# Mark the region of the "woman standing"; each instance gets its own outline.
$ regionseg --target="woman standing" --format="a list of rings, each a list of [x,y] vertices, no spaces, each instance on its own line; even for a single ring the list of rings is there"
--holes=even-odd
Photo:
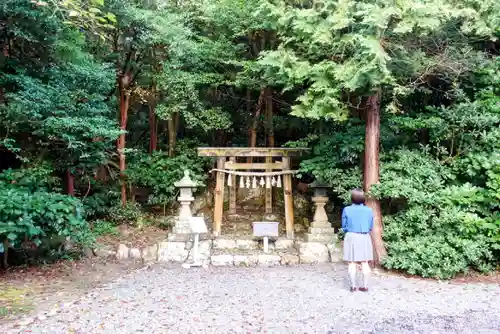
[[[373,227],[373,214],[372,209],[364,205],[365,201],[365,197],[363,191],[359,189],[356,189],[351,191],[351,200],[352,204],[344,209],[342,213],[342,230],[346,233],[344,241],[343,252],[343,259],[348,262],[348,271],[351,283],[351,292],[357,291],[356,280],[356,270],[357,264],[361,263],[363,276],[363,287],[358,288],[361,291],[368,291],[368,281],[370,274],[370,270],[369,261],[373,261],[373,248],[370,233]]]

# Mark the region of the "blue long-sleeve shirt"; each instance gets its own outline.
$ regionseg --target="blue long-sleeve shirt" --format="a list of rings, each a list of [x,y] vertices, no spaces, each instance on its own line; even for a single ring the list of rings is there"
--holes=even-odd
[[[342,214],[342,228],[344,232],[363,233],[368,233],[372,230],[373,226],[373,222],[374,218],[372,209],[362,204],[358,205],[354,204],[344,208]]]

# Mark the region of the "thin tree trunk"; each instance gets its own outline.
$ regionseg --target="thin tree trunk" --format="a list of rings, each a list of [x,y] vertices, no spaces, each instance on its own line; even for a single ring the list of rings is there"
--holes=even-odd
[[[246,109],[247,117],[252,118],[253,121],[252,105],[251,96],[251,92],[249,88],[247,88],[246,91]],[[248,124],[248,141],[247,145],[250,146],[251,142],[251,138],[252,128],[251,124]]]
[[[262,109],[262,106],[264,102],[265,93],[266,91],[264,87],[263,89],[261,89],[257,104],[255,108],[255,111],[253,119],[250,130],[249,148],[250,147],[256,147],[257,145],[257,136],[259,121]],[[251,163],[252,162],[252,158],[250,156],[247,160]]]
[[[74,176],[69,169],[66,172],[66,186],[67,194],[71,196],[75,196],[75,181]]]
[[[365,193],[369,191],[371,186],[379,182],[379,151],[380,129],[380,108],[381,92],[379,91],[369,97],[367,103],[366,117],[365,140],[364,173],[364,187]],[[382,217],[380,203],[378,200],[372,197],[368,197],[366,202],[367,206],[372,207],[374,214],[374,227],[371,235],[373,241],[375,253],[375,264],[378,265],[387,254],[382,238],[383,232]]]
[[[118,82],[119,88],[119,108],[120,128],[123,132],[119,137],[117,141],[117,147],[119,158],[119,166],[121,181],[121,201],[122,205],[125,205],[127,200],[127,192],[125,178],[126,160],[124,151],[126,147],[126,135],[125,133],[127,126],[129,103],[130,98],[129,94],[126,90],[127,84],[125,83],[130,83],[130,73],[126,73],[123,77],[120,77]]]
[[[177,136],[178,129],[178,125],[180,117],[178,112],[176,112],[167,120],[168,134],[168,153],[169,157],[173,157],[175,153]]]
[[[273,118],[274,114],[273,105],[273,89],[268,86],[266,94],[266,108],[268,139],[268,147],[275,147],[275,140],[274,129]],[[274,51],[275,48],[276,36],[276,32],[271,32],[268,38],[270,43],[269,48]]]
[[[150,95],[150,98],[148,99],[149,113],[149,129],[150,131],[149,152],[152,153],[157,150],[158,137],[157,126],[157,122],[156,117],[155,110],[157,103],[157,98],[156,79],[153,77]],[[155,58],[155,53],[153,48],[152,54],[154,60]],[[153,68],[158,71],[158,65]]]
[[[155,112],[155,108],[153,105],[149,105],[149,125],[150,135],[149,148],[149,152],[152,153],[157,150],[157,141],[158,143],[157,134],[157,124]]]
[[[273,92],[272,88],[267,88],[266,91],[266,123],[268,139],[268,147],[274,147],[275,145],[274,127],[273,122]]]

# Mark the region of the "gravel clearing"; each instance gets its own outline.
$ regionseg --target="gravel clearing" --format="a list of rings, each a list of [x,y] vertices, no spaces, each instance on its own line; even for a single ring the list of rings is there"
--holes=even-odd
[[[500,286],[492,284],[466,284],[457,285],[384,274],[374,274],[371,281],[371,289],[368,293],[360,292],[352,293],[347,290],[347,274],[345,265],[326,265],[262,268],[199,268],[183,269],[178,265],[156,264],[137,271],[112,283],[90,291],[85,296],[65,305],[55,306],[47,313],[0,326],[0,333],[159,333],[416,333],[500,333]]]

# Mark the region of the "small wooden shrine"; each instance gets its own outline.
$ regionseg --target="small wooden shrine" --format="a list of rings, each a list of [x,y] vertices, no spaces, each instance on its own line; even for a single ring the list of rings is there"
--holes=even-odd
[[[217,168],[210,171],[217,173],[215,193],[214,214],[214,235],[220,235],[222,222],[224,201],[224,194],[226,183],[229,189],[229,214],[236,214],[236,187],[256,188],[260,187],[265,188],[265,213],[272,213],[272,187],[283,188],[284,193],[285,221],[287,238],[294,239],[294,221],[292,191],[292,175],[297,172],[290,169],[290,158],[303,156],[308,150],[307,148],[253,148],[249,147],[233,148],[223,148],[207,147],[198,149],[198,156],[217,157]],[[262,163],[247,162],[243,163],[237,162],[237,157],[254,158],[262,158],[266,161]]]

